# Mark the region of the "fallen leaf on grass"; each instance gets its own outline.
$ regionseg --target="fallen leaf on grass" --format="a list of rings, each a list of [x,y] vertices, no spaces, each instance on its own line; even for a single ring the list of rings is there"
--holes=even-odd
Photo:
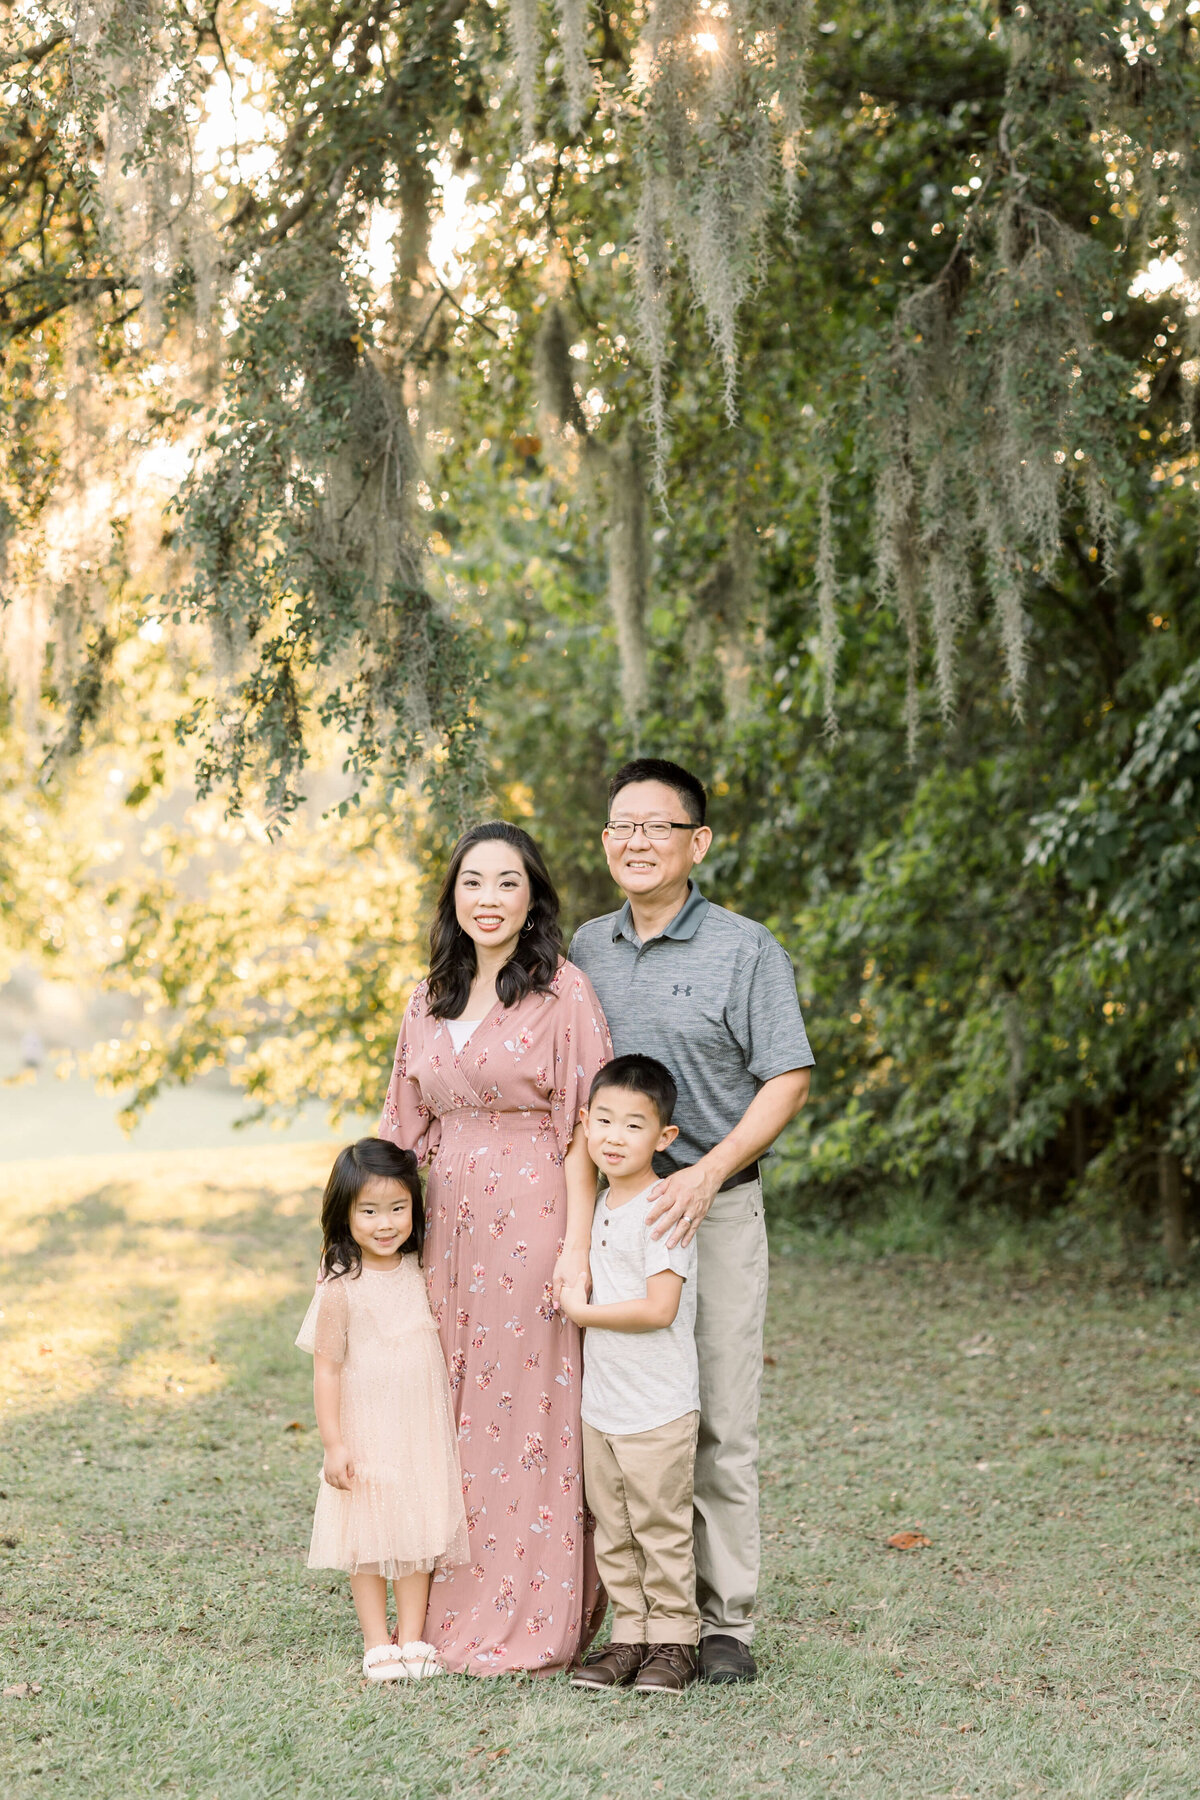
[[[285,1427],[285,1431],[303,1431],[305,1428],[304,1424],[298,1420],[292,1420]]]
[[[768,1354],[764,1354],[763,1359],[764,1366],[776,1367],[778,1359],[774,1355]]]
[[[3,1688],[3,1698],[26,1698],[34,1696],[42,1691],[41,1684],[37,1683],[20,1682]]]
[[[920,1531],[902,1531],[894,1534],[887,1539],[887,1547],[897,1550],[912,1550],[931,1546],[932,1540]]]
[[[506,1756],[510,1753],[508,1747],[497,1747],[486,1752],[486,1756],[487,1760],[498,1760]]]

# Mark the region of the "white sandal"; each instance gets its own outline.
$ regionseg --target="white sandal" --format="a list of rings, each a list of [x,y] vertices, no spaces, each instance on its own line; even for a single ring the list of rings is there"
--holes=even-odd
[[[400,1646],[397,1652],[403,1659],[406,1672],[410,1679],[423,1679],[442,1674],[444,1671],[435,1647],[421,1640],[414,1640]]]
[[[406,1679],[410,1673],[402,1651],[394,1644],[387,1642],[373,1647],[365,1652],[362,1665],[363,1674],[369,1682],[376,1683]]]

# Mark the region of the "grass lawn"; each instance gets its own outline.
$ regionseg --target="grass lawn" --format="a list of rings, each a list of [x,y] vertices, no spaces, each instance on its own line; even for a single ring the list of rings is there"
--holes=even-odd
[[[411,1690],[365,1688],[345,1580],[303,1568],[320,1446],[311,1422],[310,1361],[291,1348],[316,1264],[316,1200],[329,1152],[306,1146],[10,1165],[0,1171],[0,1238],[7,1267],[0,1303],[0,1791],[7,1800],[85,1795],[90,1799],[496,1795],[508,1800],[636,1800],[652,1796],[853,1795],[869,1800],[977,1795],[1198,1796],[1200,1789],[1198,1616],[1200,1353],[1194,1295],[1101,1288],[1078,1275],[1026,1285],[976,1264],[781,1257],[775,1265],[764,1419],[764,1548],[760,1682],[752,1689],[693,1690],[681,1700],[574,1695],[561,1679],[444,1680]],[[896,1553],[885,1539],[919,1527],[931,1547]]]

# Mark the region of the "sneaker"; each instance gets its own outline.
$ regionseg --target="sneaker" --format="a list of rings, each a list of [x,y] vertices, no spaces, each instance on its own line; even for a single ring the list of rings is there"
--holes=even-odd
[[[689,1644],[669,1644],[652,1644],[634,1683],[634,1692],[681,1693],[697,1679],[696,1648]]]
[[[402,1660],[407,1678],[416,1680],[440,1675],[444,1670],[435,1647],[419,1639],[401,1645],[396,1653]]]
[[[757,1673],[755,1661],[748,1645],[728,1634],[711,1634],[702,1639],[699,1649],[700,1679],[711,1684],[723,1684],[755,1681]]]
[[[610,1643],[599,1649],[590,1651],[571,1672],[570,1685],[577,1688],[602,1689],[627,1685],[640,1669],[648,1653],[648,1646],[623,1643]]]

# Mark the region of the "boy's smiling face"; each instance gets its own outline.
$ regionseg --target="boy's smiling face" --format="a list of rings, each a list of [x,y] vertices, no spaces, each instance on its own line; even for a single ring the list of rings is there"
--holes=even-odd
[[[643,1093],[623,1088],[601,1086],[595,1094],[589,1106],[583,1109],[582,1120],[588,1150],[593,1162],[610,1180],[653,1175],[652,1158],[658,1152],[666,1149],[678,1134],[678,1127],[671,1125],[663,1126],[653,1102]]]

